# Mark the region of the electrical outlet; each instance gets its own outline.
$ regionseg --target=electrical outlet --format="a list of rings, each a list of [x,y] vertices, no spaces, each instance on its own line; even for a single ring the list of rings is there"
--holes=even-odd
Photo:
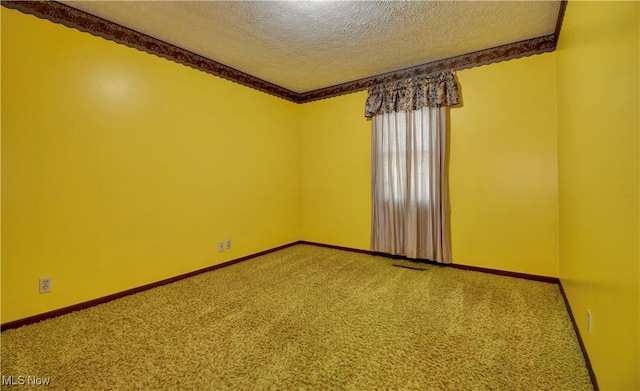
[[[218,250],[219,252],[223,252],[225,248],[225,243],[223,242],[219,242],[218,245]]]
[[[43,278],[39,278],[39,294],[48,293],[52,291],[52,278],[50,277],[41,277]]]
[[[232,243],[231,239],[227,239],[226,242],[226,249],[231,249],[232,245]]]
[[[588,334],[592,334],[592,320],[593,322],[592,314],[590,310],[591,309],[587,309],[587,330]]]

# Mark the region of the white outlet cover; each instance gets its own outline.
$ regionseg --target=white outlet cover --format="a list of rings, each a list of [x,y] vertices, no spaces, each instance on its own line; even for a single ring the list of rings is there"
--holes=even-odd
[[[39,279],[39,293],[48,293],[52,291],[52,278],[50,277],[43,277]]]
[[[227,249],[231,249],[232,245],[232,243],[231,239],[227,239],[226,242],[226,247]]]
[[[225,243],[223,242],[219,242],[218,244],[218,248],[219,252],[223,252],[225,248]]]

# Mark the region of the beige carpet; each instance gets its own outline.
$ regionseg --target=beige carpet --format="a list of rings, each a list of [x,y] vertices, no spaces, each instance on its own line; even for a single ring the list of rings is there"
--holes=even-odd
[[[85,310],[1,334],[1,375],[50,377],[49,389],[90,390],[529,390],[592,390],[588,373],[557,285],[433,266],[421,271],[391,266],[396,260],[303,245],[297,246]]]

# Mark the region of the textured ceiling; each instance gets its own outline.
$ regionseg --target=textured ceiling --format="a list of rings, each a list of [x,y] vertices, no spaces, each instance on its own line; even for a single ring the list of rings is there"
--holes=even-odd
[[[107,1],[63,1],[68,5],[190,51],[298,93],[314,90],[421,64],[554,33],[560,7],[560,0],[548,1],[409,1]]]

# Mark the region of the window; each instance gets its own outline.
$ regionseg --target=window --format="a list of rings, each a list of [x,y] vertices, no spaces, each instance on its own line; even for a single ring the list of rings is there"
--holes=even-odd
[[[446,263],[450,263],[449,214],[448,185],[445,172],[446,132],[446,109],[425,107],[419,110],[394,112],[377,115],[373,118],[372,131],[373,148],[372,153],[373,212],[372,245],[374,251],[430,260]]]

